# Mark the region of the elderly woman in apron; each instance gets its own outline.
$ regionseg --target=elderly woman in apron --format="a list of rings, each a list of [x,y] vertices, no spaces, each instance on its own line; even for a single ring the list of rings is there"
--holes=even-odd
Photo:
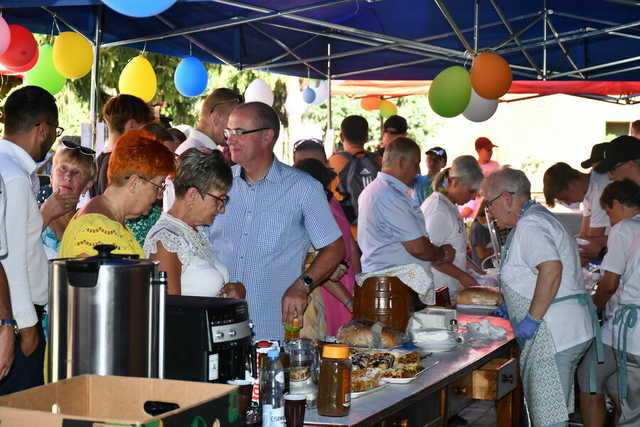
[[[513,228],[502,251],[501,274],[501,289],[503,293],[509,318],[521,348],[520,367],[525,396],[534,426],[566,426],[569,413],[573,412],[573,379],[578,362],[589,346],[594,336],[593,305],[584,287],[576,241],[547,209],[530,199],[530,182],[522,171],[504,168],[486,177],[481,187],[490,214],[501,228]]]
[[[636,327],[640,306],[640,186],[628,180],[609,184],[603,191],[600,201],[612,224],[607,243],[608,251],[602,263],[603,276],[593,297],[595,305],[605,310],[605,316],[602,332],[605,354],[605,363],[597,366],[595,370],[596,387],[595,394],[588,393],[588,379],[595,353],[592,345],[579,367],[578,376],[581,392],[581,411],[585,426],[603,426],[606,418],[606,411],[603,392],[607,391],[616,403],[620,417],[618,426],[640,426],[640,330]]]

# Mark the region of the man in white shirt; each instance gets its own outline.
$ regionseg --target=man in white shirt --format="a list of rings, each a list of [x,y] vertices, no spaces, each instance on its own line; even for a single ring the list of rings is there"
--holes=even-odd
[[[417,202],[410,195],[411,186],[419,169],[420,157],[420,149],[414,141],[403,137],[393,141],[386,147],[381,170],[374,181],[365,188],[359,197],[358,242],[362,251],[362,273],[369,273],[409,264],[419,264],[431,277],[431,262],[448,263],[453,261],[455,252],[451,245],[436,246],[431,243],[426,231],[424,217]]]
[[[54,97],[41,87],[27,86],[13,92],[4,103],[4,137],[0,142],[0,173],[5,183],[8,208],[4,225],[7,234],[8,254],[1,262],[6,272],[9,284],[12,310],[19,329],[19,343],[16,347],[13,368],[4,380],[0,381],[0,395],[10,393],[43,384],[44,341],[41,320],[48,297],[48,264],[40,237],[44,224],[42,218],[48,216],[40,213],[35,197],[39,184],[35,171],[37,162],[43,160],[61,130],[58,125],[58,112]]]
[[[226,88],[218,88],[208,95],[202,105],[198,122],[195,128],[190,131],[188,137],[175,151],[175,155],[178,156],[190,148],[205,149],[213,150],[218,149],[222,151],[227,163],[232,164],[227,143],[224,137],[224,129],[226,128],[229,116],[234,108],[239,104],[244,103],[244,98],[233,90]],[[166,213],[171,207],[175,200],[175,194],[172,181],[168,178],[163,198],[163,209]]]
[[[0,263],[0,382],[9,373],[14,359],[15,339],[15,320],[12,314],[11,305],[8,282],[4,269]],[[7,254],[7,250],[5,228],[5,222],[6,196],[3,179],[0,175],[0,259],[6,258]]]
[[[594,171],[588,173],[582,173],[562,161],[551,166],[545,173],[543,179],[545,200],[548,207],[554,207],[556,200],[568,205],[583,202],[583,215],[579,238],[590,240],[591,244],[587,250],[580,248],[583,262],[597,255],[606,245],[606,230],[611,227],[606,213],[602,208],[599,201],[603,190],[611,181],[606,174],[601,174]]]

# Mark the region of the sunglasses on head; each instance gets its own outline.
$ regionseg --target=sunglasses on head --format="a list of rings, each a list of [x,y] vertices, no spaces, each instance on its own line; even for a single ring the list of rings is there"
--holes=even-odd
[[[297,141],[293,144],[293,148],[294,152],[303,144],[308,142],[313,144],[317,144],[318,145],[324,149],[324,145],[322,141],[316,138],[311,138],[309,139],[301,139]]]
[[[82,154],[90,156],[95,156],[95,151],[92,149],[69,141],[62,140],[61,143],[63,144],[65,148],[73,150],[77,149]]]
[[[438,149],[432,149],[427,152],[427,154],[434,154],[440,157],[443,157],[444,155],[444,150]]]
[[[211,113],[214,111],[217,106],[228,103],[235,103],[240,104],[244,103],[244,96],[239,94],[231,98],[214,103],[211,108]]]

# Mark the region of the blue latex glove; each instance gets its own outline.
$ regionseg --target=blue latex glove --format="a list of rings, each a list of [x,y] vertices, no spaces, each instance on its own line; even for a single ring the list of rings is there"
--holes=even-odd
[[[516,327],[514,331],[515,334],[518,339],[523,341],[531,339],[536,333],[539,327],[542,322],[541,320],[537,320],[533,318],[528,314]]]
[[[509,319],[509,316],[506,304],[504,303],[503,303],[498,306],[496,310],[495,310],[490,314],[493,316]]]

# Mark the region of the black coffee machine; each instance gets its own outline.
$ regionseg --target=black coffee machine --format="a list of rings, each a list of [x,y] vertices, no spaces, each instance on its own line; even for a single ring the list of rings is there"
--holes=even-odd
[[[245,371],[251,352],[252,333],[247,304],[245,300],[220,298],[179,296],[166,296],[165,348],[165,367],[164,378],[182,380],[223,383],[230,379],[245,378]]]

